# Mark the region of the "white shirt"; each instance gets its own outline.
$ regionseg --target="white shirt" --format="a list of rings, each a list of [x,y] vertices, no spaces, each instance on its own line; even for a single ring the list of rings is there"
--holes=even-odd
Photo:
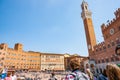
[[[11,76],[12,78],[12,80],[17,80],[17,76],[15,75]]]

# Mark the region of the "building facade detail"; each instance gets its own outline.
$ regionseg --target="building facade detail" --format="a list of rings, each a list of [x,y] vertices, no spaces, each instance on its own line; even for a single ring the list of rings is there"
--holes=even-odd
[[[105,24],[103,23],[101,26],[101,30],[103,35],[104,41],[100,43],[96,44],[96,42],[92,42],[92,41],[96,41],[96,39],[94,35],[95,34],[94,31],[93,26],[87,24],[91,24],[92,18],[87,17],[89,16],[84,16],[86,15],[85,11],[87,10],[84,10],[85,6],[89,5],[84,1],[83,2],[81,6],[82,8],[82,14],[81,14],[84,24],[86,36],[87,41],[87,45],[88,45],[91,43],[93,49],[90,51],[89,45],[88,47],[89,54],[89,58],[90,60],[94,60],[97,68],[102,69],[104,69],[105,68],[107,63],[109,62],[110,63],[120,64],[120,56],[116,56],[115,53],[115,48],[120,42],[120,8],[118,8],[114,14],[115,14],[115,18],[112,19],[114,20],[108,21],[110,20],[106,21],[109,23]],[[85,21],[85,19],[90,19],[90,22],[89,20]],[[85,8],[88,9],[88,8],[89,7]],[[91,26],[92,28],[92,29],[90,28]]]

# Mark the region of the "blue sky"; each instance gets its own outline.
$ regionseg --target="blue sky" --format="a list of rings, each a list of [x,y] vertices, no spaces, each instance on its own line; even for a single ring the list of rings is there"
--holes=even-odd
[[[88,54],[86,40],[83,23],[81,16],[81,8],[80,6],[82,2],[82,0],[0,0],[0,43],[6,43],[10,46],[9,47],[13,48],[15,43],[21,43],[24,45],[24,49],[25,51],[29,51],[29,50],[42,52],[55,53],[67,53],[74,54],[76,53],[83,56],[87,56]],[[89,6],[89,8],[92,12],[92,17],[95,31],[97,40],[99,42],[103,41],[100,25],[103,23],[107,23],[107,20],[110,20],[114,18],[114,13],[116,9],[120,7],[120,0],[84,0],[88,2]]]

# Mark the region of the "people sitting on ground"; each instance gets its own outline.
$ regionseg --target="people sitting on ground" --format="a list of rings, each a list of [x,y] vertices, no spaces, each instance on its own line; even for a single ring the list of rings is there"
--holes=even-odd
[[[50,79],[48,80],[57,80],[56,76],[55,78],[55,73],[51,73]]]
[[[97,78],[97,80],[108,80],[106,72],[106,69],[104,69],[102,74],[100,74]]]
[[[78,60],[73,59],[69,62],[71,63],[69,64],[72,71],[72,73],[71,73],[67,75],[66,74],[65,80],[89,80],[89,77],[84,73],[80,71],[80,66],[81,66]]]
[[[106,71],[108,78],[108,80],[120,80],[120,68],[115,64],[111,64],[109,63],[106,67]]]

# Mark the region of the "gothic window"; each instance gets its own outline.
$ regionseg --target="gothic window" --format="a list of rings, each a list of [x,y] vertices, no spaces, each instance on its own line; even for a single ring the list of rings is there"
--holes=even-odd
[[[120,42],[118,38],[116,41],[116,44],[119,44]]]
[[[119,58],[117,57],[114,58],[116,59],[114,60],[119,61]]]
[[[104,63],[104,59],[103,58],[102,63]]]
[[[120,30],[120,25],[118,28],[119,32]]]
[[[112,46],[115,46],[115,44],[116,43],[112,42]]]
[[[98,63],[100,63],[100,60],[98,60]]]
[[[106,62],[106,63],[110,61],[109,60],[107,57]]]
[[[108,46],[109,49],[111,47],[109,43]]]
[[[114,62],[114,58],[112,56],[111,58],[111,62]]]
[[[87,11],[87,6],[85,6],[85,7]]]
[[[103,49],[106,49],[106,46],[103,46]]]
[[[98,52],[98,49],[96,49],[96,52]]]
[[[102,49],[103,48],[99,48],[100,52]]]

